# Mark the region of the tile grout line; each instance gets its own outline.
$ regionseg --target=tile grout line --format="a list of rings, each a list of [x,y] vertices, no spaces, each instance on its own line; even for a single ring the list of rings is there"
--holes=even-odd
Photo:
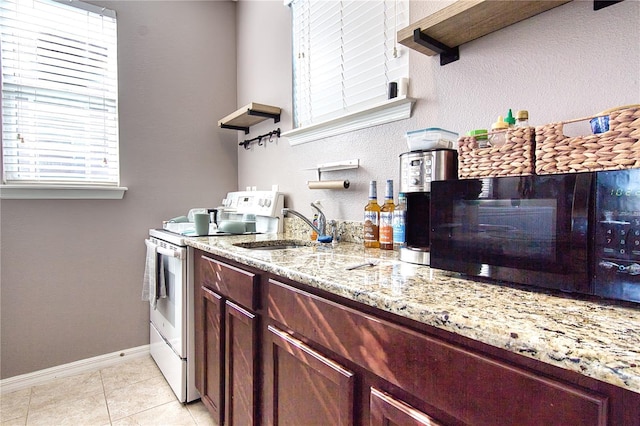
[[[198,422],[191,410],[187,404],[184,404],[184,405],[192,420],[194,425],[197,426],[200,424]]]
[[[25,426],[28,424],[29,418],[29,414],[31,410],[31,403],[33,395],[33,390],[34,386],[31,386],[29,389],[29,401],[27,405],[27,412],[25,416]]]
[[[103,369],[98,370],[98,371],[100,378],[103,394],[104,401],[106,408],[110,425],[114,424],[113,423],[111,416],[110,409],[109,411],[109,406],[106,393],[102,371]]]

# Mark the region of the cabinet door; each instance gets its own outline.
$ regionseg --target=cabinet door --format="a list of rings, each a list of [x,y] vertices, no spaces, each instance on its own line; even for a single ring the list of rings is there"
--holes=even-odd
[[[287,333],[269,325],[269,338],[272,348],[272,380],[267,381],[272,383],[273,413],[269,423],[278,426],[318,425],[326,425],[345,426],[353,424],[354,414],[354,374],[337,363],[319,353]]]
[[[258,402],[255,375],[257,371],[257,320],[255,315],[232,302],[227,300],[226,305],[226,395],[225,425],[233,425],[248,426],[256,423],[258,418],[257,414]]]
[[[195,310],[196,360],[196,387],[200,393],[203,402],[207,407],[211,414],[220,424],[223,417],[224,398],[223,393],[224,343],[223,337],[224,321],[223,313],[224,305],[222,297],[205,287],[200,287],[196,297]]]
[[[370,426],[391,426],[395,425],[412,426],[438,426],[442,425],[429,416],[419,411],[407,404],[375,388],[371,388],[370,401]]]

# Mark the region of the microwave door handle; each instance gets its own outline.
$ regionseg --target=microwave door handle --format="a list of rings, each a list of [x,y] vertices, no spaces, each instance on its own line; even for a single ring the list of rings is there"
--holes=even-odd
[[[593,181],[595,177],[595,173],[578,173],[574,176],[576,177],[574,192],[573,195],[571,217],[571,227],[572,239],[574,243],[582,244],[586,244],[587,240],[589,209]],[[578,242],[575,238],[579,238]]]
[[[591,202],[592,192],[592,184],[595,178],[595,173],[578,173],[576,175],[571,216],[570,244],[571,244],[570,252],[572,253],[571,265],[572,271],[569,277],[567,276],[563,290],[574,292],[589,292],[591,287],[587,264],[589,256],[589,236],[591,231],[589,228],[589,206]]]

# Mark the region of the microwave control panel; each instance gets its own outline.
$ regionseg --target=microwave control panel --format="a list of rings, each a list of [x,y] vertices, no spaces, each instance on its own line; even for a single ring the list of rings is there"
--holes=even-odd
[[[640,302],[640,169],[631,169],[606,172],[597,172],[595,197],[594,230],[594,281],[596,294],[633,301]]]

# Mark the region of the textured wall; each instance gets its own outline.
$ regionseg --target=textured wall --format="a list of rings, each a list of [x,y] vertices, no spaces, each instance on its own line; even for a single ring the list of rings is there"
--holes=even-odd
[[[106,2],[95,2],[117,11],[119,32],[120,129],[121,183],[129,188],[123,200],[1,200],[1,377],[5,378],[77,360],[147,344],[149,340],[148,305],[140,300],[145,250],[144,241],[149,228],[161,226],[162,221],[187,212],[189,208],[215,206],[225,193],[237,187],[237,153],[234,133],[217,128],[217,120],[234,109],[236,104],[235,25],[235,2]]]
[[[330,218],[361,221],[363,208],[366,202],[368,181],[375,178],[379,183],[391,177],[398,184],[398,156],[407,150],[404,135],[406,131],[430,127],[440,127],[463,133],[474,128],[487,127],[510,108],[529,110],[532,125],[586,116],[612,106],[640,102],[640,1],[626,1],[597,12],[592,11],[593,1],[575,1],[464,45],[460,48],[461,60],[440,68],[438,58],[404,50],[410,57],[410,93],[417,101],[410,119],[292,147],[283,137],[278,143],[239,152],[239,186],[256,185],[263,188],[275,183],[288,195],[287,202],[289,206],[310,214],[309,202],[321,198]],[[242,0],[239,4],[238,63],[239,102],[254,100],[281,106],[285,111],[280,128],[291,129],[291,73],[284,65],[290,66],[290,11],[279,1],[259,2]],[[356,171],[335,172],[325,175],[327,179],[351,179],[352,187],[348,191],[307,190],[306,181],[315,179],[315,172],[304,170],[318,164],[360,158],[361,168]],[[442,1],[413,1],[410,6],[411,20],[416,20],[451,3]],[[274,127],[273,122],[253,127],[251,137]],[[253,61],[256,57],[271,58],[271,62],[262,62],[259,68]],[[268,24],[247,25],[259,18]]]

